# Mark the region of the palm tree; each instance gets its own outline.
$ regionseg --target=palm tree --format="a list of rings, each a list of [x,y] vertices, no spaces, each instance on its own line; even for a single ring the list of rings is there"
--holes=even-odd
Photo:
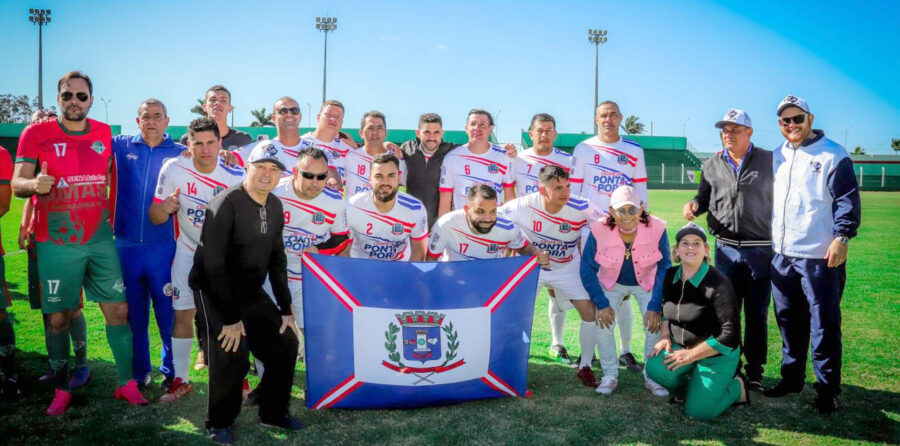
[[[266,106],[258,110],[251,110],[251,114],[255,119],[255,121],[251,123],[251,127],[255,127],[274,126],[274,123],[270,119],[270,115],[267,114]]]
[[[852,153],[850,154],[855,155],[866,155],[866,149],[860,146],[856,146]]]
[[[192,107],[190,111],[195,114],[199,115],[201,117],[205,117],[207,116],[206,112],[203,107],[204,103],[203,99],[197,99],[198,104]]]
[[[891,143],[892,149],[896,152],[900,152],[900,138],[892,138],[892,145]]]
[[[645,133],[645,127],[643,123],[639,122],[639,117],[633,115],[629,115],[625,120],[624,124],[620,126],[627,134],[632,135],[637,135]]]

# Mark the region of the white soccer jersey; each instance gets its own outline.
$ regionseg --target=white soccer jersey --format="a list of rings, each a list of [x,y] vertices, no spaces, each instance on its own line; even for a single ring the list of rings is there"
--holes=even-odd
[[[496,223],[488,234],[475,233],[470,229],[464,209],[459,209],[448,213],[437,220],[429,237],[428,254],[431,258],[441,256],[441,261],[446,261],[501,258],[505,255],[504,248],[521,249],[528,244],[520,229],[509,220],[498,215]]]
[[[485,183],[492,186],[498,192],[498,206],[502,204],[503,192],[503,187],[512,187],[515,181],[513,173],[513,160],[508,156],[503,148],[492,144],[490,148],[486,153],[479,155],[472,153],[467,145],[460,146],[453,150],[444,158],[441,170],[439,190],[443,192],[452,192],[454,209],[461,209],[466,204],[468,191],[473,185]]]
[[[538,175],[541,168],[548,165],[552,165],[562,167],[566,172],[570,172],[572,165],[572,155],[556,148],[553,148],[550,154],[545,156],[536,154],[533,147],[519,153],[515,161],[515,172],[516,196],[521,197],[538,191]]]
[[[339,135],[335,136],[335,140],[327,142],[315,138],[310,132],[300,136],[301,140],[299,147],[301,149],[312,146],[325,151],[328,157],[328,166],[337,169],[342,179],[346,176],[343,167],[344,163],[343,160],[352,148],[352,147],[342,142]]]
[[[408,260],[411,254],[410,239],[421,240],[428,236],[426,211],[421,202],[412,196],[398,191],[394,207],[386,214],[379,212],[375,206],[373,194],[370,190],[355,195],[347,201],[347,219],[353,241],[350,252],[350,257],[384,260]]]
[[[572,193],[580,195],[588,200],[603,212],[608,212],[610,197],[614,190],[621,185],[633,186],[648,209],[647,176],[643,150],[640,145],[623,137],[614,143],[601,142],[598,137],[594,136],[576,146],[573,153],[573,169],[570,174],[570,180],[573,184]]]
[[[372,188],[369,180],[371,163],[373,156],[368,154],[363,146],[355,149],[351,149],[343,160],[343,177],[345,184],[345,194],[349,197]],[[400,184],[406,184],[406,167],[405,162],[401,159],[399,165],[400,177]]]
[[[580,254],[578,247],[580,240],[580,231],[603,214],[586,199],[575,195],[570,196],[568,203],[553,215],[547,212],[543,205],[540,194],[535,193],[510,201],[501,207],[499,213],[522,229],[527,239],[537,248],[548,253],[550,264],[548,269],[557,270],[572,267],[577,268],[580,262]]]
[[[345,204],[339,192],[328,188],[323,188],[321,193],[312,200],[305,200],[298,197],[294,189],[292,178],[286,178],[281,180],[272,193],[282,201],[284,212],[284,223],[283,236],[285,253],[287,258],[287,273],[289,282],[302,280],[301,273],[302,255],[305,248],[326,242],[333,236],[346,235],[349,231],[347,224]]]
[[[241,167],[230,168],[220,156],[216,167],[212,173],[204,174],[196,170],[192,159],[177,157],[166,161],[160,171],[158,179],[154,202],[162,202],[179,187],[179,208],[176,215],[179,242],[192,251],[196,250],[199,241],[208,203],[212,197],[232,186],[241,182],[244,177],[244,171]]]

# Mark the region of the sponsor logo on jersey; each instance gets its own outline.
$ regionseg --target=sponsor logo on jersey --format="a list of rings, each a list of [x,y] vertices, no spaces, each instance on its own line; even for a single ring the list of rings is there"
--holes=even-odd
[[[312,215],[312,223],[317,224],[315,225],[320,225],[324,223],[325,219],[324,213],[320,211],[317,211],[316,213]]]
[[[130,160],[134,161],[138,159],[139,157],[137,154],[133,153],[128,153],[126,156],[127,159]]]
[[[95,151],[96,153],[101,154],[102,154],[105,149],[105,146],[99,141],[94,141],[91,146],[91,149]]]
[[[69,185],[65,180],[64,178],[60,178],[57,184],[57,188],[68,188],[69,186]]]
[[[399,235],[403,234],[404,230],[403,225],[400,223],[393,223],[391,227],[391,233],[395,235]]]

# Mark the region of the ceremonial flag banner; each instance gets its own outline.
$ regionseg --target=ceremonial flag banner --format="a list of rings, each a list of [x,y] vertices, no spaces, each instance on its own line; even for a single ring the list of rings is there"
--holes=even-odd
[[[303,254],[303,289],[307,376],[307,406],[316,409],[332,407],[355,408],[395,408],[427,406],[468,400],[523,395],[525,391],[532,322],[539,269],[535,257],[524,257],[439,263],[390,262],[311,254]]]

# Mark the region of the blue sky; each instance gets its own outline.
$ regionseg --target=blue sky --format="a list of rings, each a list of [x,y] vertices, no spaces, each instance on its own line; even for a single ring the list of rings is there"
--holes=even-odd
[[[456,1],[452,2],[234,1],[81,2],[46,0],[39,2],[0,2],[0,26],[4,30],[0,55],[0,93],[37,95],[37,28],[28,21],[28,7],[52,8],[52,21],[44,32],[44,103],[54,101],[56,80],[69,69],[82,69],[94,79],[96,100],[90,116],[104,120],[102,97],[109,100],[109,121],[135,133],[136,106],[146,97],[158,97],[168,105],[172,125],[185,125],[191,118],[189,109],[210,84],[223,83],[232,90],[236,126],[251,123],[250,108],[269,107],[278,96],[289,95],[316,111],[321,100],[323,36],[313,27],[317,15],[338,17],[338,28],[328,39],[328,97],[342,100],[347,107],[345,127],[356,127],[363,112],[376,108],[387,115],[389,128],[414,128],[419,114],[430,110],[442,114],[446,129],[462,129],[469,108],[484,108],[497,115],[496,131],[502,141],[516,142],[534,112],[549,112],[557,118],[559,132],[592,132],[594,48],[587,40],[587,28],[607,29],[609,41],[600,48],[600,99],[616,99],[625,114],[635,114],[658,135],[686,136],[699,151],[718,150],[718,135],[712,125],[730,107],[744,108],[753,117],[756,143],[770,149],[782,141],[775,119],[776,104],[788,93],[805,97],[816,116],[815,124],[838,142],[867,148],[870,153],[889,153],[891,137],[900,137],[900,38],[895,21],[900,14],[900,2],[775,1],[771,2],[653,1],[608,2]]]

